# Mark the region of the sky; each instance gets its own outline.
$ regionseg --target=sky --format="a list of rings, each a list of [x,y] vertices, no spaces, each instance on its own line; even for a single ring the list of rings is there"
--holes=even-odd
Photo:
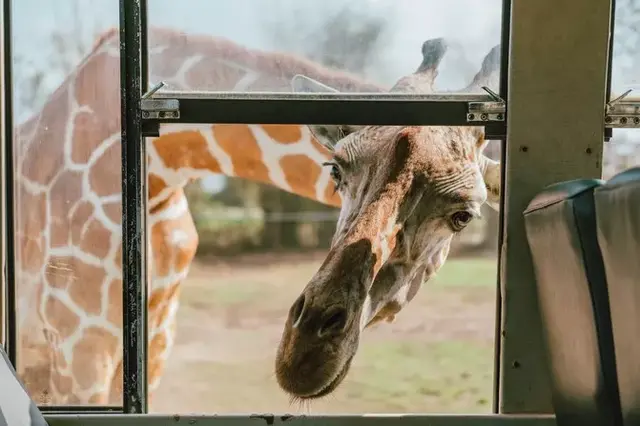
[[[149,6],[148,21],[150,25],[175,28],[188,33],[201,33],[219,36],[252,48],[286,50],[291,45],[309,38],[314,25],[348,4],[367,14],[383,17],[390,24],[383,46],[377,51],[370,77],[390,86],[400,77],[413,71],[417,66],[416,55],[425,39],[444,36],[449,42],[449,52],[442,63],[436,85],[439,90],[457,89],[466,85],[488,51],[500,42],[501,0],[324,0],[320,1],[312,0],[147,0]],[[82,19],[81,39],[91,46],[95,33],[118,25],[118,0],[13,0],[14,54],[20,54],[24,65],[14,71],[15,90],[19,96],[21,84],[27,77],[30,69],[47,69],[47,62],[52,52],[50,36],[53,31],[68,28],[76,12]],[[295,40],[287,40],[288,46],[280,46],[267,33],[269,26],[289,25],[293,22],[307,23],[298,27]],[[616,63],[623,64],[628,58],[614,58],[614,89],[619,91],[629,87],[640,89],[636,76],[629,78],[616,73]],[[55,72],[47,72],[45,84],[48,91],[54,91],[65,76]],[[17,104],[16,118],[19,122],[29,117],[30,111],[22,110]]]

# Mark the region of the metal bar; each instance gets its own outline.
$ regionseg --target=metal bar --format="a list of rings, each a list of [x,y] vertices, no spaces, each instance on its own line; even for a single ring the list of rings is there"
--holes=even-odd
[[[500,267],[502,256],[502,247],[504,240],[505,210],[505,192],[501,190],[500,199],[500,208],[498,224],[498,247],[497,260],[498,270],[496,276],[495,328],[494,337],[494,371],[493,390],[492,413],[500,413],[500,400],[501,366],[500,358],[501,350],[502,295],[501,291],[502,285],[501,280]],[[501,45],[499,95],[504,100],[508,99],[509,93],[509,70],[510,48],[511,16],[512,0],[502,0]],[[500,159],[500,172],[501,188],[505,188],[505,174],[507,158],[506,154],[507,150],[506,138],[501,140]]]
[[[602,151],[604,140],[604,123],[608,45],[610,18],[610,0],[594,0],[587,2],[580,0],[512,0],[507,137],[507,153],[505,197],[505,230],[500,269],[502,277],[502,335],[500,405],[501,413],[553,413],[550,386],[551,377],[544,349],[535,278],[523,220],[523,212],[532,198],[548,184],[578,178],[600,178],[602,170]],[[568,112],[556,114],[552,111]]]
[[[538,416],[476,415],[412,415],[408,414],[388,415],[309,416],[301,416],[265,414],[229,416],[181,415],[112,415],[106,416],[84,415],[54,415],[44,416],[50,426],[110,426],[114,424],[121,426],[174,426],[187,425],[210,426],[252,426],[265,424],[272,426],[276,425],[335,426],[386,426],[390,424],[402,426],[556,426],[555,416],[546,415]]]
[[[146,152],[141,130],[141,111],[140,107],[141,89],[141,7],[140,0],[120,0],[121,125],[122,141],[122,216],[123,318],[123,407],[125,413],[147,413],[147,314],[147,268],[146,207],[147,201],[146,178]]]
[[[6,330],[5,347],[9,360],[17,368],[17,338],[16,305],[15,251],[14,186],[14,181],[13,102],[12,62],[12,51],[11,0],[3,0],[2,20],[3,26],[2,55],[3,73],[2,88],[4,96],[3,112],[4,172],[3,180],[4,192],[3,207],[5,224],[4,245],[5,291],[6,299],[3,304]]]
[[[487,96],[458,96],[442,95],[438,96],[374,95],[357,94],[352,95],[274,94],[239,94],[229,95],[185,92],[179,93],[158,92],[149,99],[144,99],[142,105],[144,122],[167,123],[183,123],[290,124],[343,124],[366,125],[424,125],[439,126],[446,125],[457,126],[484,125],[491,139],[502,139],[506,133],[505,122],[467,122],[468,102],[488,102],[492,99]],[[162,104],[163,100],[173,102],[172,107],[179,111],[178,118],[173,115],[161,113],[161,118],[149,118],[153,112],[168,106]]]
[[[470,102],[491,102],[495,100],[490,96],[482,94],[466,94],[452,93],[436,94],[382,93],[317,93],[303,92],[299,93],[285,92],[234,92],[212,91],[176,91],[160,90],[153,94],[152,99],[193,99],[218,100],[249,100],[265,102],[276,100],[314,100],[318,101],[329,100],[344,102],[363,100],[368,101],[387,101],[400,100],[417,102],[428,101],[438,101],[445,102],[449,101]]]
[[[106,406],[84,405],[77,406],[75,405],[51,405],[49,406],[39,406],[38,409],[45,414],[65,415],[82,413],[99,414],[123,414],[123,406]]]
[[[615,29],[616,0],[611,0],[610,25],[609,33],[608,54],[607,65],[606,88],[606,100],[607,102],[612,99],[611,95],[612,75],[613,52]],[[612,136],[613,132],[611,128],[605,127],[604,132],[604,136],[605,142],[609,142]]]
[[[140,70],[141,74],[140,79],[141,83],[141,92],[144,94],[149,89],[148,84],[149,75],[148,66],[148,39],[147,10],[148,12],[147,4],[147,0],[140,0]]]

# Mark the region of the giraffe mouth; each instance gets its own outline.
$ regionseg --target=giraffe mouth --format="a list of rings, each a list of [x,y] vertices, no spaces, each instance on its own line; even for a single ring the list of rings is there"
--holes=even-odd
[[[347,375],[349,371],[354,355],[350,356],[341,369],[330,382],[315,393],[310,395],[300,396],[299,399],[302,400],[307,400],[318,399],[323,397],[331,393],[340,385]]]

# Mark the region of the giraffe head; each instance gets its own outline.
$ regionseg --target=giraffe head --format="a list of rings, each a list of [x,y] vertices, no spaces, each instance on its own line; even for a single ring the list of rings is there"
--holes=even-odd
[[[332,151],[332,158],[327,164],[342,199],[341,210],[329,252],[325,260],[289,310],[276,358],[276,377],[281,388],[295,398],[310,399],[325,396],[337,388],[346,376],[357,350],[361,332],[370,325],[382,320],[391,320],[416,294],[421,284],[436,272],[445,261],[452,238],[480,215],[480,206],[486,202],[497,209],[500,191],[499,164],[482,155],[486,144],[483,131],[478,127],[337,126],[311,126],[312,133]],[[423,47],[423,61],[414,73],[399,80],[391,91],[431,92],[439,64],[446,49],[442,39],[426,41]],[[486,58],[472,85],[485,85],[498,68],[499,51],[496,46]],[[299,75],[294,82],[294,89],[308,91],[327,91],[331,89]]]

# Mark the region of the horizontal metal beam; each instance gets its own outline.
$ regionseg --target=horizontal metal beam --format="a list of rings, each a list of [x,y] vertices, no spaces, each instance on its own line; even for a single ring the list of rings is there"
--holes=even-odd
[[[114,424],[121,426],[167,426],[186,425],[209,426],[253,426],[260,425],[271,426],[280,424],[314,426],[387,426],[391,424],[399,426],[556,426],[555,416],[549,415],[533,415],[525,416],[503,415],[407,415],[403,414],[328,416],[300,416],[265,414],[232,416],[180,415],[176,414],[171,416],[163,415],[53,415],[45,416],[49,426],[110,426]]]
[[[469,104],[483,102],[494,105],[495,99],[487,95],[451,94],[412,95],[396,93],[329,93],[240,93],[210,92],[166,92],[155,93],[141,102],[143,119],[148,130],[150,123],[223,123],[246,124],[301,124],[403,125],[448,126],[485,126],[489,139],[502,139],[506,131],[504,121],[468,121]]]

